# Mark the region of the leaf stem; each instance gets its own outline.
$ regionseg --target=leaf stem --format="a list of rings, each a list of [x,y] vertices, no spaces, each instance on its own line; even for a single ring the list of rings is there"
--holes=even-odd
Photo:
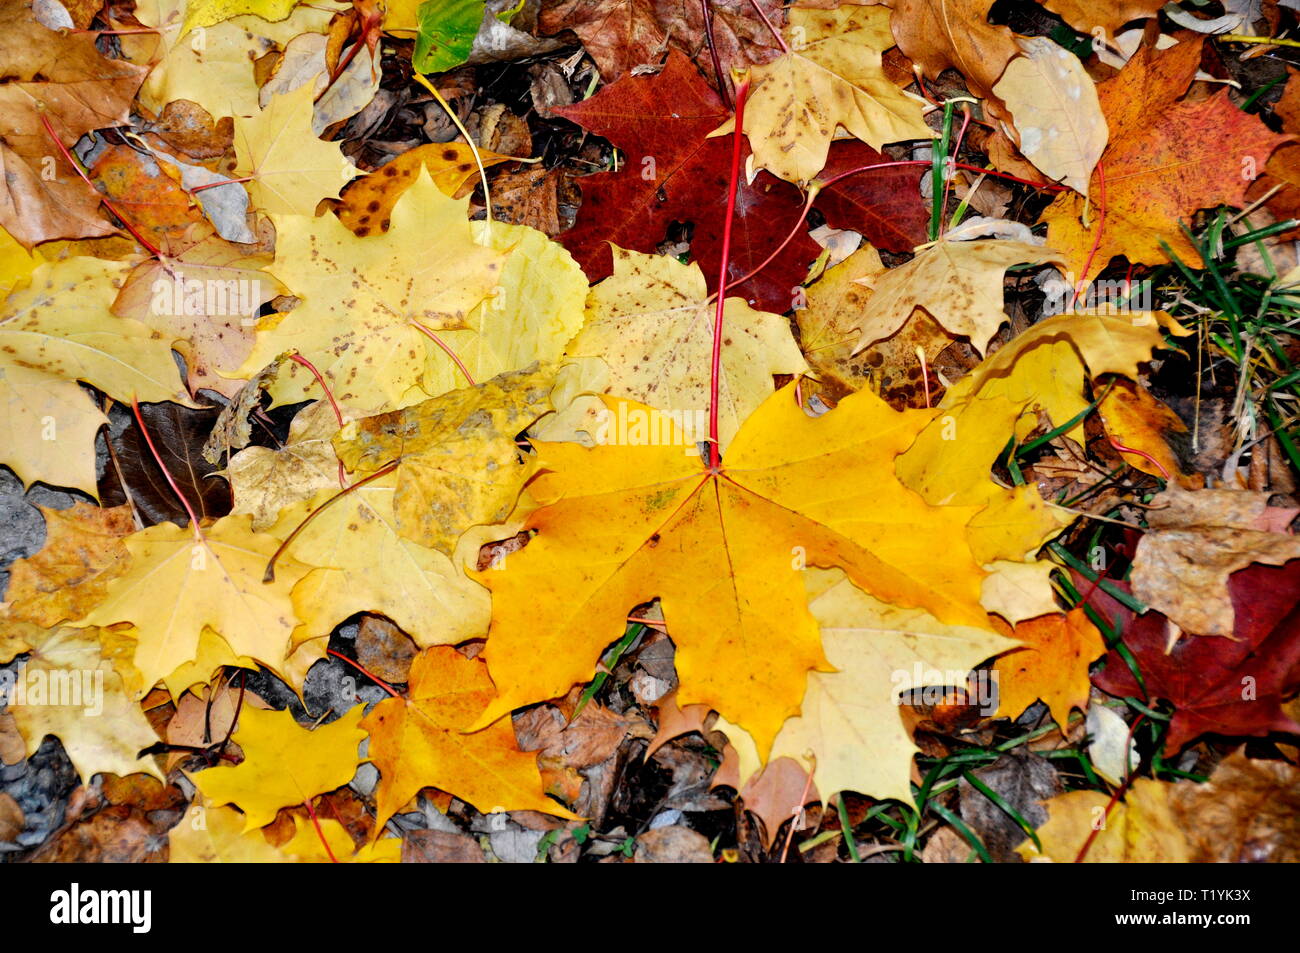
[[[395,470],[401,461],[393,461],[381,469],[349,486],[333,496],[319,507],[311,512],[283,541],[269,560],[263,578],[263,583],[268,584],[275,581],[274,567],[276,562],[301,532],[315,517],[341,498],[369,483]]]
[[[718,85],[718,90],[724,104],[729,111],[733,108],[726,78],[723,73],[715,44],[712,13],[709,0],[700,0],[701,9],[706,39],[710,54],[713,68]]]
[[[733,137],[733,151],[723,237],[714,324],[711,363],[709,419],[709,470],[716,473],[720,466],[720,451],[718,421],[718,411],[722,334],[730,258],[731,241],[739,179],[744,130],[743,125],[745,104],[750,90],[750,81],[747,73],[738,86],[736,92],[735,131]]]
[[[123,225],[139,243],[155,257],[160,259],[164,257],[160,249],[144,238],[130,221],[114,206],[110,200],[99,191],[58,136],[46,115],[42,112],[40,119],[48,135],[52,139],[64,158],[78,175],[96,195],[98,199]]]
[[[412,320],[412,325],[427,336],[450,357],[463,374],[470,386],[477,386],[476,381],[456,353],[431,329],[419,322]]]
[[[476,145],[457,114],[446,100],[426,77],[417,71],[413,73],[413,77],[430,92],[435,99],[442,107],[450,119],[464,138],[473,156],[481,178],[484,193],[486,214],[486,227],[490,237],[493,217],[491,200],[488,181],[480,153]]]
[[[772,34],[781,48],[784,54],[789,54],[791,51],[785,40],[769,19],[756,0],[749,0],[750,4]],[[739,91],[737,97],[739,109]]]

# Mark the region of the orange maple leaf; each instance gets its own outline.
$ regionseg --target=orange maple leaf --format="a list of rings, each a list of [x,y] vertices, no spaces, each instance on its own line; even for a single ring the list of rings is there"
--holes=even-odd
[[[1048,245],[1066,255],[1067,266],[1079,282],[1091,278],[1119,254],[1136,263],[1169,262],[1162,240],[1181,258],[1199,268],[1201,257],[1179,223],[1201,208],[1244,204],[1246,192],[1276,146],[1292,137],[1272,133],[1257,117],[1244,113],[1232,104],[1225,89],[1201,101],[1180,100],[1200,65],[1201,40],[1183,42],[1160,53],[1147,48],[1139,49],[1121,72],[1098,86],[1098,96],[1112,136],[1090,183],[1090,194],[1103,208],[1085,208],[1085,199],[1073,192],[1061,194],[1045,211],[1042,219],[1049,224]]]

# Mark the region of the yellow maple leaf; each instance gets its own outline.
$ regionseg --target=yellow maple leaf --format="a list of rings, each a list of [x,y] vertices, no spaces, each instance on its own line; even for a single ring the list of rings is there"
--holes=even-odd
[[[432,786],[453,794],[483,811],[525,809],[571,816],[561,805],[545,796],[535,754],[519,752],[511,723],[506,720],[474,734],[464,734],[495,694],[482,660],[467,658],[448,645],[426,649],[413,662],[409,678],[409,697],[382,700],[360,724],[370,735],[369,755],[382,774],[376,796],[377,830],[424,787]]]
[[[1175,333],[1187,333],[1164,312],[1111,315],[1083,312],[1049,317],[1021,333],[946,392],[935,420],[898,461],[898,478],[930,501],[969,504],[990,500],[1004,492],[991,479],[989,470],[1011,437],[1023,438],[1040,424],[1036,411],[1043,411],[1056,427],[1067,423],[1087,407],[1083,392],[1086,371],[1094,377],[1110,373],[1133,377],[1139,364],[1149,359],[1152,350],[1164,344],[1163,327]],[[1065,432],[1067,436],[1081,431],[1081,422]]]
[[[122,775],[140,772],[162,779],[163,775],[152,757],[138,757],[139,752],[159,740],[138,704],[130,697],[110,660],[102,656],[97,630],[62,627],[43,629],[32,627],[28,635],[30,658],[8,683],[0,682],[17,727],[25,741],[28,756],[36,752],[47,734],[57,735],[82,780],[88,784],[94,774],[104,772]]]
[[[278,21],[286,19],[300,0],[190,0],[185,6],[186,15],[181,32],[182,37],[195,28],[210,26],[243,15],[252,15],[266,21]]]
[[[358,705],[333,722],[308,729],[299,726],[290,712],[244,707],[232,739],[244,751],[244,762],[235,766],[217,766],[189,775],[205,798],[215,804],[236,804],[245,813],[245,832],[272,822],[280,808],[300,804],[317,795],[349,783],[358,765],[358,747],[366,734],[359,726],[365,706]]]
[[[826,796],[849,789],[879,799],[913,800],[910,783],[913,755],[918,752],[899,713],[902,693],[929,686],[966,686],[968,672],[984,660],[1016,646],[987,625],[953,625],[942,623],[924,610],[899,608],[877,600],[853,585],[840,571],[808,570],[805,576],[810,608],[820,627],[827,658],[837,671],[810,673],[801,712],[784,723],[771,749],[770,760],[785,756],[806,765],[808,751],[814,755],[816,789]],[[720,719],[716,727],[726,733],[738,753],[741,783],[759,768],[754,741],[740,728]]]
[[[430,350],[442,351],[416,327],[417,322],[434,331],[468,327],[468,314],[497,288],[504,255],[475,243],[466,216],[466,202],[444,196],[424,171],[394,207],[391,231],[360,240],[331,214],[319,218],[291,217],[280,222],[273,274],[302,299],[293,310],[259,332],[255,350],[235,376],[248,378],[287,350],[295,349],[319,369],[339,402],[358,411],[379,412],[415,403],[427,395],[418,389]],[[268,389],[277,405],[320,395],[314,377],[300,365],[289,362]]]
[[[235,124],[236,173],[241,177],[248,177],[247,187],[253,205],[272,216],[313,216],[321,199],[336,196],[343,185],[360,172],[343,155],[338,143],[321,141],[312,130],[314,84],[308,83],[290,92],[275,97],[251,119],[237,118]]]
[[[306,862],[306,858],[300,858],[270,844],[262,831],[246,829],[244,816],[232,807],[194,803],[177,825],[169,831],[169,863],[269,863]]]
[[[262,582],[266,566],[279,541],[272,536],[252,533],[248,516],[228,516],[203,529],[202,540],[190,530],[165,522],[126,537],[125,544],[132,557],[128,570],[110,582],[105,600],[74,624],[103,626],[132,621],[139,631],[134,660],[147,688],[196,657],[202,627],[210,626],[236,654],[254,658],[274,670],[281,670],[296,621],[290,598],[291,588],[310,568],[282,558],[273,584]]]
[[[232,514],[251,514],[253,531],[262,531],[275,523],[281,511],[290,505],[309,498],[322,489],[339,486],[338,458],[330,441],[340,427],[328,400],[321,400],[299,411],[291,423],[285,444],[277,449],[262,447],[248,447],[231,456],[224,473],[230,483],[234,501]]]
[[[461,535],[472,526],[502,522],[510,513],[533,467],[516,446],[516,436],[550,408],[549,394],[554,381],[554,370],[533,365],[524,370],[503,374],[474,387],[462,388],[407,408],[352,423],[334,440],[340,458],[351,472],[369,473],[400,459],[393,505],[400,534],[451,556]]]
[[[922,119],[923,100],[900,90],[882,71],[881,51],[894,44],[886,23],[889,13],[886,7],[846,5],[836,10],[790,11],[789,31],[801,28],[804,37],[788,52],[769,63],[752,67],[753,86],[744,122],[753,153],[753,165],[794,183],[810,182],[825,166],[830,144],[838,126],[877,149],[887,143],[916,139],[931,139],[932,133]]]
[[[400,534],[394,510],[396,475],[390,474],[353,490],[325,508],[338,489],[327,489],[283,511],[279,522],[269,532],[284,539],[314,510],[321,509],[294,541],[288,553],[309,571],[292,589],[293,610],[301,621],[292,634],[293,647],[328,636],[335,626],[357,612],[368,611],[386,615],[422,646],[454,643],[482,636],[489,617],[488,593],[467,577],[446,554],[422,545]]]
[[[1172,785],[1155,780],[1139,779],[1128,789],[1123,802],[1107,808],[1110,798],[1099,791],[1072,791],[1043,802],[1049,811],[1049,820],[1037,829],[1042,851],[1028,841],[1015,848],[1021,857],[1030,862],[1074,863],[1089,837],[1094,837],[1082,861],[1090,863],[1188,863],[1192,851],[1167,799]]]
[[[570,358],[602,358],[609,369],[608,392],[674,413],[687,443],[707,437],[707,409],[709,405],[715,305],[707,302],[706,280],[697,263],[684,264],[668,256],[642,254],[612,246],[614,274],[590,289],[584,327],[565,351]],[[719,440],[724,450],[745,419],[773,392],[773,374],[795,374],[807,369],[785,318],[750,308],[743,298],[731,297],[724,304],[725,335],[722,345],[718,394]]]
[[[500,695],[475,725],[481,728],[520,705],[562,695],[574,684],[589,679],[601,650],[624,629],[628,610],[658,596],[677,647],[681,704],[705,703],[753,733],[764,754],[786,718],[798,711],[808,670],[828,670],[815,620],[808,611],[798,571],[803,565],[842,566],[863,589],[898,605],[924,607],[948,623],[980,625],[987,618],[978,605],[980,572],[964,542],[964,527],[974,510],[956,507],[931,508],[893,479],[893,459],[934,414],[926,411],[894,412],[870,392],[851,395],[830,413],[814,421],[796,404],[791,386],[774,394],[746,421],[716,474],[697,457],[685,455],[669,420],[651,408],[608,398],[612,413],[645,415],[647,434],[665,437],[655,445],[540,444],[540,474],[529,487],[542,506],[525,524],[539,534],[501,570],[488,570],[475,576],[493,591],[493,622],[484,656]]]
[[[982,354],[987,350],[988,342],[1008,318],[1003,309],[1003,272],[1011,265],[1022,263],[1039,264],[1063,259],[1051,250],[1021,242],[993,239],[966,241],[941,241],[919,253],[915,258],[872,279],[873,292],[861,318],[861,333],[853,352],[896,333],[917,308],[925,310],[952,335],[969,337],[972,346]]]

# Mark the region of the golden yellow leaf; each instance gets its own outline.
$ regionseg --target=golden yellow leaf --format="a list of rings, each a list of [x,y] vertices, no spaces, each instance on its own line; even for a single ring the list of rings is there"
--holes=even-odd
[[[1048,822],[1036,829],[1043,848],[1041,853],[1030,840],[1015,849],[1028,862],[1073,863],[1090,836],[1095,836],[1082,861],[1090,863],[1188,863],[1191,858],[1188,843],[1169,805],[1170,784],[1154,780],[1138,779],[1130,788],[1123,801],[1106,810],[1110,798],[1104,793],[1089,790],[1068,792],[1044,802],[1049,812]]]
[[[7,696],[8,709],[25,741],[28,756],[37,750],[47,734],[57,735],[83,782],[88,784],[94,774],[102,772],[123,775],[140,772],[162,779],[163,775],[152,757],[138,757],[138,752],[160,740],[136,702],[130,698],[111,662],[102,656],[97,630],[66,627],[34,630],[29,637],[31,658],[13,676],[13,682],[0,682]]]
[[[281,670],[296,621],[289,595],[293,586],[309,569],[289,559],[280,558],[274,583],[263,583],[263,572],[279,541],[274,537],[251,532],[251,516],[228,516],[205,528],[200,542],[191,530],[169,523],[157,524],[125,538],[131,560],[127,571],[110,582],[106,600],[74,624],[107,626],[120,622],[134,622],[139,634],[134,660],[147,689],[196,657],[202,628],[209,625],[237,654],[252,657],[273,670]]]
[[[339,821],[329,817],[318,817],[314,823],[309,819],[295,817],[295,834],[281,849],[301,862],[310,863],[399,863],[403,840],[399,837],[384,837],[357,849],[351,836]],[[322,834],[329,847],[329,852],[322,842]]]
[[[182,36],[196,28],[210,26],[243,15],[252,15],[266,21],[278,21],[286,19],[300,0],[188,0],[185,19],[181,31]]]
[[[232,807],[194,803],[169,834],[169,863],[282,863],[293,862],[299,858],[269,844],[262,831],[246,829],[244,816]]]
[[[347,493],[310,521],[288,551],[296,561],[314,568],[293,587],[292,604],[300,623],[293,633],[293,647],[328,635],[335,626],[357,612],[368,611],[388,616],[422,646],[450,644],[481,636],[487,628],[490,601],[482,587],[467,577],[446,555],[401,536],[393,509],[396,475],[390,474]],[[320,491],[313,498],[286,509],[270,533],[284,539],[312,511],[320,508],[339,491],[335,488]]]
[[[308,729],[299,726],[290,712],[245,707],[240,714],[238,726],[231,739],[244,751],[244,760],[240,765],[212,767],[189,775],[206,800],[216,804],[236,804],[245,814],[245,832],[270,823],[280,808],[300,804],[321,793],[337,788],[351,781],[359,762],[358,748],[366,733],[359,727],[364,706],[358,705],[333,722]]]
[[[922,606],[950,624],[982,624],[986,617],[978,605],[979,571],[964,544],[964,527],[973,510],[955,507],[931,508],[894,481],[893,460],[933,414],[925,411],[894,412],[870,392],[851,395],[829,414],[814,420],[798,407],[788,386],[771,397],[745,422],[716,475],[683,451],[669,421],[646,406],[606,399],[612,413],[645,415],[648,433],[668,436],[657,445],[540,444],[541,473],[529,486],[543,506],[526,523],[539,534],[502,569],[476,574],[493,592],[493,624],[484,654],[500,695],[475,725],[482,728],[515,707],[564,694],[574,684],[589,679],[600,651],[624,629],[628,610],[658,596],[676,645],[680,704],[705,703],[753,733],[764,754],[786,718],[798,711],[808,670],[827,670],[815,619],[808,611],[798,570],[805,564],[843,567],[865,590],[901,606]]]
[[[314,84],[306,84],[288,93],[273,97],[267,106],[250,119],[237,118],[235,124],[235,144],[238,176],[251,179],[246,184],[253,206],[273,216],[313,216],[321,199],[336,197],[341,187],[360,172],[343,156],[338,143],[321,141],[312,130]]]
[[[1089,666],[1106,652],[1106,646],[1100,634],[1081,607],[1067,613],[1039,616],[1016,625],[1013,635],[1025,645],[999,658],[994,664],[999,686],[999,705],[997,717],[1016,718],[1036,701],[1041,700],[1047,705],[1051,716],[1064,733],[1071,708],[1086,709],[1090,690]]]

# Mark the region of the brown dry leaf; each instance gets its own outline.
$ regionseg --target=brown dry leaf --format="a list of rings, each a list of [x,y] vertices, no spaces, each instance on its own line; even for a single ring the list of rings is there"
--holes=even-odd
[[[408,833],[403,837],[401,863],[487,863],[483,850],[473,838],[465,834],[434,830],[416,830]]]
[[[892,30],[899,47],[929,79],[936,79],[945,69],[954,68],[963,75],[976,95],[990,100],[990,107],[997,103],[992,90],[1011,59],[1021,54],[1012,33],[1006,26],[991,26],[987,16],[993,0],[897,0],[893,5]]]
[[[1172,486],[1152,500],[1146,517],[1151,530],[1141,537],[1134,556],[1131,579],[1134,596],[1165,615],[1187,633],[1233,637],[1234,610],[1227,586],[1229,574],[1254,563],[1276,566],[1300,557],[1300,536],[1260,529],[1269,521],[1268,493],[1226,489],[1183,490]]]
[[[1192,847],[1191,861],[1199,863],[1300,863],[1300,768],[1285,762],[1249,759],[1240,748],[1222,761],[1205,784],[1185,783],[1176,785],[1170,797],[1172,808]]]
[[[118,229],[99,213],[101,195],[85,183],[62,156],[45,125],[47,121],[62,146],[71,148],[87,131],[128,124],[130,104],[148,70],[122,60],[105,58],[97,49],[95,35],[73,35],[48,29],[36,19],[28,1],[4,0],[0,5],[0,62],[6,64],[0,86],[0,110],[5,118],[0,150],[0,165],[5,171],[0,193],[0,225],[26,248],[51,239],[92,237],[112,234]]]
[[[708,838],[701,834],[684,826],[674,825],[650,830],[636,837],[636,850],[633,863],[665,863],[672,864],[695,863],[713,864],[713,856]]]
[[[125,570],[128,557],[123,538],[135,530],[130,506],[100,508],[90,504],[77,503],[67,510],[39,507],[46,523],[46,542],[36,554],[13,563],[6,597],[11,604],[8,611],[11,618],[49,627],[65,620],[79,618],[106,597],[108,583]]]
[[[648,760],[664,744],[668,741],[689,733],[698,732],[703,735],[708,731],[711,711],[708,705],[694,704],[681,707],[677,704],[675,690],[658,700],[658,727],[646,750],[644,757]]]
[[[361,618],[358,628],[355,647],[358,662],[370,672],[393,684],[403,684],[407,682],[411,665],[419,650],[413,640],[395,624],[381,616],[367,614]]]
[[[502,172],[493,179],[491,190],[494,218],[514,224],[531,226],[552,238],[563,229],[559,212],[560,197],[559,190],[563,179],[561,170],[529,166],[518,170]]]
[[[924,311],[916,311],[897,332],[854,353],[854,348],[862,336],[864,313],[873,293],[874,280],[887,272],[876,250],[865,244],[806,290],[807,307],[795,312],[803,353],[832,400],[865,387],[876,391],[895,408],[923,406],[925,390],[915,349],[921,348],[929,366],[933,367],[940,354],[957,341]],[[937,381],[932,381],[931,402],[937,402],[943,391]]]
[[[806,804],[821,804],[821,798],[806,769],[791,757],[780,757],[770,761],[746,782],[740,793],[745,809],[756,816],[762,823],[762,834],[765,847],[771,847],[777,833],[785,822],[792,819]]]

